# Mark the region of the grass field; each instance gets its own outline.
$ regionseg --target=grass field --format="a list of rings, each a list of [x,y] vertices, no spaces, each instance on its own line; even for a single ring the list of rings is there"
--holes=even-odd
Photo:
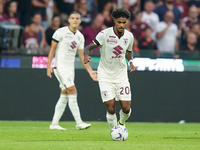
[[[80,150],[91,150],[89,149],[98,150],[200,150],[200,124],[196,123],[184,123],[186,124],[170,123],[126,123],[126,126],[129,132],[129,136],[127,141],[112,141],[110,137],[110,131],[107,122],[92,122],[92,127],[86,130],[79,130],[75,129],[75,122],[61,122],[60,125],[68,129],[65,131],[50,130],[49,127],[50,122],[24,121],[0,121],[0,150],[10,150],[14,149],[21,150],[59,150],[63,149]]]

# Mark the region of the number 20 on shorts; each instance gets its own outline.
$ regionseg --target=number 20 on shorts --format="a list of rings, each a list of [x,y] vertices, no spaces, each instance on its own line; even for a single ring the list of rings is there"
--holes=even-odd
[[[128,95],[130,92],[130,90],[128,86],[124,87],[121,87],[120,90],[120,95],[126,95],[124,94]]]

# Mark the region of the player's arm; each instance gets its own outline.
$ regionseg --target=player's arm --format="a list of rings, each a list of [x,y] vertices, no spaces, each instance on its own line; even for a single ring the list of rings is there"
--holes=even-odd
[[[80,59],[80,60],[84,67],[90,75],[91,78],[95,81],[97,81],[97,71],[95,71],[90,67],[89,63],[86,64],[82,61],[84,61],[84,49],[79,49],[78,51],[78,55]]]
[[[130,68],[130,72],[136,71],[135,70],[135,66],[133,64],[133,51],[131,51],[127,50],[126,53],[126,58],[128,61]]]
[[[52,40],[51,44],[51,48],[48,56],[47,71],[47,76],[51,78],[52,77],[51,72],[52,74],[51,62],[54,56],[58,43],[58,41],[54,40]]]
[[[91,51],[97,47],[99,46],[99,45],[92,43],[89,44],[89,45],[84,48],[84,59],[83,60],[84,64],[87,64],[90,60],[91,57],[89,56]]]

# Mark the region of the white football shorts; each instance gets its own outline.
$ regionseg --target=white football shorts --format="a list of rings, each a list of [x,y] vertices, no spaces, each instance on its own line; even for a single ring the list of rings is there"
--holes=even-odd
[[[111,100],[114,98],[115,98],[115,100],[127,101],[131,101],[131,94],[130,85],[129,81],[125,81],[120,83],[113,83],[109,82],[99,81],[99,84],[102,100],[104,102]]]
[[[59,87],[62,89],[60,90],[64,90],[74,85],[74,71],[66,72],[62,72],[58,71],[55,67],[53,70],[55,75],[58,80],[60,84]]]

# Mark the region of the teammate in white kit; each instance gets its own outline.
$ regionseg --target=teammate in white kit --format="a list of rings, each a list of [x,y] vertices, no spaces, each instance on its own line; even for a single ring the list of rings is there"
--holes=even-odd
[[[106,118],[111,130],[117,123],[115,100],[120,100],[121,109],[119,113],[120,115],[119,124],[124,125],[126,120],[128,119],[131,113],[131,97],[130,86],[127,74],[127,69],[126,58],[129,62],[131,73],[136,69],[132,63],[133,55],[132,50],[134,38],[131,32],[130,32],[125,29],[127,21],[130,17],[130,12],[123,8],[117,8],[112,12],[112,16],[116,25],[101,31],[96,37],[93,41],[93,43],[89,44],[85,49],[84,63],[88,63],[90,60],[90,51],[100,45],[100,50],[101,56],[100,61],[97,72],[100,90],[102,99],[106,106],[107,111]]]
[[[83,59],[84,59],[84,39],[83,35],[77,29],[80,23],[81,23],[80,14],[77,12],[74,11],[70,14],[69,23],[70,25],[66,27],[59,28],[59,29],[55,31],[55,32],[52,37],[51,49],[48,57],[48,64],[47,64],[47,76],[49,76],[51,79],[52,76],[51,74],[53,69],[54,70],[54,73],[57,78],[60,84],[61,94],[60,94],[60,97],[55,107],[55,112],[54,113],[53,119],[51,124],[50,127],[49,127],[50,129],[67,130],[64,128],[61,127],[61,126],[59,126],[59,121],[65,110],[68,101],[68,104],[74,118],[76,122],[76,127],[77,129],[85,129],[91,126],[91,124],[87,124],[83,122],[80,115],[80,111],[77,103],[77,92],[74,84],[74,60],[75,60],[75,56],[77,51],[78,52],[79,58],[91,77],[94,81],[97,81],[97,74],[96,74],[96,71],[93,71],[89,65],[89,64],[85,64],[83,63]],[[53,58],[55,53],[55,65],[54,65],[54,69],[51,68],[51,62]]]

